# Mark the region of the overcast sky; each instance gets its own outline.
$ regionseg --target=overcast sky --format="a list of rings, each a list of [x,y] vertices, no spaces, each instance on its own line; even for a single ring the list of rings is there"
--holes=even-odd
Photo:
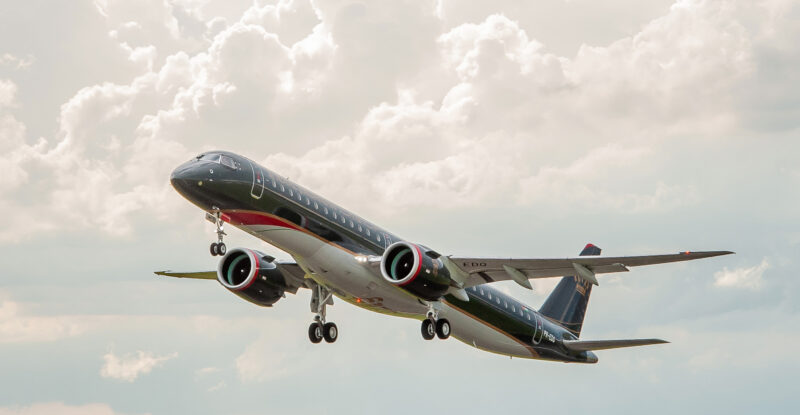
[[[386,412],[494,413],[498,411],[568,413],[795,413],[800,336],[800,141],[800,3],[789,0],[655,0],[427,1],[73,0],[0,0],[0,317],[0,414],[214,414]],[[214,270],[207,248],[215,235],[202,213],[168,186],[170,170],[209,148],[232,150],[251,158],[405,238],[453,255],[573,256],[589,241],[613,255],[669,253],[685,250],[734,250],[735,256],[636,269],[624,275],[604,276],[593,292],[582,338],[661,337],[670,345],[598,352],[599,364],[582,366],[502,357],[476,350],[455,340],[423,342],[416,321],[371,314],[339,301],[327,312],[342,334],[335,344],[311,345],[307,339],[309,293],[302,292],[264,310],[243,301],[212,281],[160,280],[152,270]],[[538,308],[557,279],[535,282],[533,293],[508,283],[500,288]],[[233,229],[227,245],[255,248],[283,258],[287,255]]]

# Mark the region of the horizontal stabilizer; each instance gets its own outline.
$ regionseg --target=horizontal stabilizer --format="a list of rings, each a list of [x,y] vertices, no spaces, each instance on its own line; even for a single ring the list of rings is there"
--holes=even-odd
[[[158,271],[154,274],[158,275],[179,278],[204,279],[213,280],[217,279],[217,271],[189,272],[180,272],[162,271]]]
[[[579,352],[588,351],[621,348],[648,345],[670,343],[660,339],[624,339],[622,340],[564,340],[563,345],[571,351]]]

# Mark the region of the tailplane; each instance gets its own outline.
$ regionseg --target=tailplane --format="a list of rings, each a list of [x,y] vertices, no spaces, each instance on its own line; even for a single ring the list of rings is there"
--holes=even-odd
[[[625,339],[623,340],[591,340],[587,341],[577,340],[563,340],[562,343],[569,351],[577,352],[612,349],[630,347],[669,343],[667,341],[659,339]]]
[[[592,287],[592,284],[581,278],[574,276],[567,276],[562,278],[558,285],[548,297],[539,311],[539,313],[549,318],[567,329],[576,336],[580,336],[581,331]],[[601,254],[601,249],[592,244],[587,244],[580,254],[582,256],[595,256]]]

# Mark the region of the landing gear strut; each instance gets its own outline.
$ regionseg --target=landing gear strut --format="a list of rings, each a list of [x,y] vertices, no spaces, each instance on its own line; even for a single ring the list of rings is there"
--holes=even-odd
[[[316,313],[314,320],[309,327],[308,331],[309,339],[312,343],[320,343],[323,339],[328,343],[332,343],[336,341],[338,337],[338,329],[335,323],[331,322],[326,322],[326,305],[333,304],[332,299],[332,294],[330,291],[318,284],[315,284],[312,290],[311,307],[312,312]]]
[[[214,214],[209,216],[213,218],[216,228],[217,242],[210,245],[210,254],[213,256],[223,256],[227,251],[226,245],[223,241],[223,238],[226,234],[223,229],[224,225],[224,222],[221,218],[221,214],[220,209],[214,208]]]
[[[438,337],[443,340],[449,338],[451,331],[450,321],[445,318],[439,318],[438,313],[435,309],[431,308],[427,315],[427,318],[422,321],[421,328],[422,337],[426,340],[431,340],[435,337]]]

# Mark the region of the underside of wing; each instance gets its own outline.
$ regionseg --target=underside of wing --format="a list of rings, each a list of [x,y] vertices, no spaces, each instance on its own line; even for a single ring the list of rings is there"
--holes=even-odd
[[[693,260],[729,254],[734,253],[729,251],[717,251],[695,252],[686,251],[676,254],[636,256],[609,257],[597,256],[586,256],[558,259],[534,259],[450,257],[451,261],[469,275],[465,286],[473,286],[497,281],[512,280],[517,280],[521,277],[529,279],[579,275],[596,284],[593,278],[594,274],[625,272],[631,267]]]
[[[306,287],[304,282],[305,272],[297,263],[288,261],[276,261],[275,264],[285,278],[287,283],[287,287],[290,292],[296,292],[297,288]],[[182,272],[164,271],[155,271],[156,275],[178,278],[200,279],[207,280],[217,280],[217,271]]]
[[[158,275],[177,278],[204,279],[209,280],[216,280],[217,276],[216,271],[185,272],[160,271],[156,271],[155,274]]]
[[[563,343],[565,347],[571,351],[577,352],[601,350],[610,349],[630,347],[669,343],[667,341],[659,339],[626,339],[622,340],[564,340]]]

